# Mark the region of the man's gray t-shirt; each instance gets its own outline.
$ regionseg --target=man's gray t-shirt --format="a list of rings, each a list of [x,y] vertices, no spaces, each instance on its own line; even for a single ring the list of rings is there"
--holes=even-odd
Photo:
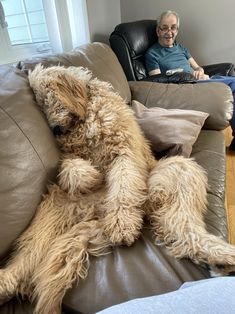
[[[180,44],[176,44],[172,47],[167,48],[162,46],[158,43],[156,43],[148,49],[145,55],[145,60],[147,72],[149,72],[156,69],[160,69],[161,73],[165,74],[167,70],[173,70],[171,69],[181,68],[185,72],[192,72],[193,70],[190,65],[188,60],[191,56],[187,48],[184,47]]]

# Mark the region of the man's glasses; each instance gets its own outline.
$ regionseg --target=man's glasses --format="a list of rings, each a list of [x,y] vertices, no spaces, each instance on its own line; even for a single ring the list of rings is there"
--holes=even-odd
[[[173,25],[170,27],[166,26],[160,27],[158,28],[164,33],[165,33],[169,31],[173,32],[177,32],[178,30],[178,26],[177,25]]]

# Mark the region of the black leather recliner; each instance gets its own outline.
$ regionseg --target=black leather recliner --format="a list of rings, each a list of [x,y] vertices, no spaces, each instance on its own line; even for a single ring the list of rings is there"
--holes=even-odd
[[[142,20],[138,21],[130,22],[126,23],[122,23],[116,26],[114,30],[111,34],[109,39],[111,48],[117,56],[119,61],[122,66],[127,77],[128,81],[139,80],[143,80],[147,79],[148,75],[146,71],[144,57],[146,52],[148,48],[155,43],[157,39],[156,30],[156,20]],[[235,71],[233,63],[217,63],[219,64],[214,64],[203,66],[205,73],[210,76],[215,74],[227,76],[235,76]]]

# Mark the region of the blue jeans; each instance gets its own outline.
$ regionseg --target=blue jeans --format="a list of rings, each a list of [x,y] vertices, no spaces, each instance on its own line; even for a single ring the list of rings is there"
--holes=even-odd
[[[157,296],[137,299],[117,305],[111,307],[97,313],[98,314],[137,314],[135,313],[144,314],[193,314],[230,314],[235,313],[235,301],[234,297],[235,285],[235,277],[216,277],[218,278],[205,279],[193,282],[184,283],[178,290]]]
[[[235,136],[235,76],[224,76],[214,75],[208,80],[198,80],[198,83],[218,82],[220,82],[224,83],[230,87],[233,94],[234,102],[234,110],[232,118],[230,121],[230,124],[233,132],[233,136]]]

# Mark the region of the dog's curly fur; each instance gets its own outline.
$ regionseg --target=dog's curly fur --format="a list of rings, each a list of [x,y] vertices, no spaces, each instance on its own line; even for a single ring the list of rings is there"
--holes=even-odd
[[[57,138],[62,154],[57,184],[51,184],[30,225],[17,241],[15,251],[7,266],[0,270],[0,302],[2,303],[17,293],[36,301],[35,314],[60,314],[62,299],[66,291],[77,279],[86,277],[89,266],[89,255],[97,256],[107,253],[111,246],[120,244],[131,245],[139,236],[145,214],[148,218],[158,241],[162,242],[176,258],[188,257],[197,263],[205,262],[213,266],[220,264],[232,267],[235,263],[235,248],[217,237],[207,233],[203,220],[207,204],[207,178],[204,170],[193,160],[178,156],[156,161],[151,152],[149,144],[142,134],[131,110],[120,96],[114,92],[109,84],[92,77],[88,69],[72,67],[66,68],[59,66],[44,68],[39,64],[29,75],[30,84],[35,94],[37,102],[46,116],[51,128],[60,132]]]

